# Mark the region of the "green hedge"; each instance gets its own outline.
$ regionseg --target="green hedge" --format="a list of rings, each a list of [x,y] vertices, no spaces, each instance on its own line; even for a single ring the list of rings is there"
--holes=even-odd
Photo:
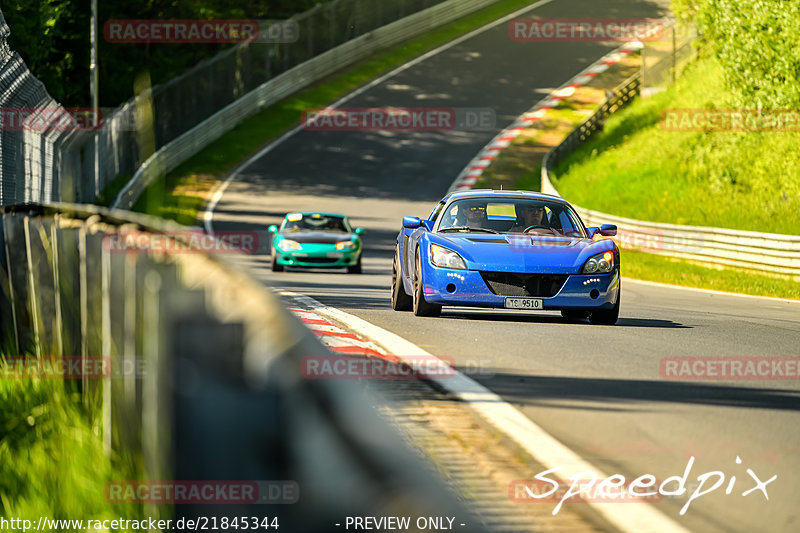
[[[678,18],[695,22],[705,38],[712,43],[715,54],[723,69],[727,86],[733,93],[736,106],[749,109],[767,108],[778,109],[797,109],[800,104],[800,30],[800,3],[796,0],[672,0],[673,10]]]

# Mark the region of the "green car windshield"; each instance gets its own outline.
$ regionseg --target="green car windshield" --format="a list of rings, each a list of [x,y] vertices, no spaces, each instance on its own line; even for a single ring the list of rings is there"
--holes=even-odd
[[[351,233],[350,228],[345,218],[341,217],[318,214],[303,214],[297,213],[288,215],[282,228],[283,232],[306,232],[315,231]]]

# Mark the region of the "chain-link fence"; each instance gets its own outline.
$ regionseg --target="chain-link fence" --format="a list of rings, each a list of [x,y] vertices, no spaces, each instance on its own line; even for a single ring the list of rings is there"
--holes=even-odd
[[[59,177],[54,164],[70,134],[62,128],[44,129],[28,129],[21,126],[20,119],[29,122],[37,120],[37,112],[51,112],[60,108],[47,92],[43,84],[33,76],[18,53],[10,50],[7,40],[10,34],[10,29],[0,11],[0,205],[37,201],[44,201],[53,199],[58,189]]]
[[[108,184],[118,177],[132,176],[149,155],[264,83],[314,57],[387,24],[445,1],[441,0],[398,0],[388,3],[383,0],[334,0],[291,18],[297,39],[271,39],[268,32],[273,23],[265,20],[258,39],[234,46],[199,64],[170,82],[152,87],[104,116],[102,125],[96,132],[89,128],[50,128],[43,131],[24,131],[3,126],[0,136],[0,205],[40,201],[64,201],[93,202]],[[50,109],[58,106],[27,68],[19,55],[9,50],[6,39],[10,31],[0,13],[0,104],[5,109]],[[152,109],[152,121],[143,119],[142,109],[148,106]],[[95,140],[100,151],[95,165]]]

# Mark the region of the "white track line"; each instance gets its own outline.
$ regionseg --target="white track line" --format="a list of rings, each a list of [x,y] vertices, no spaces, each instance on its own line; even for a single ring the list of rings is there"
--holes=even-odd
[[[471,38],[532,10],[552,2],[554,0],[540,0],[532,5],[525,7],[481,27],[422,55],[394,69],[380,77],[346,95],[327,107],[336,108],[365,92],[402,72]],[[248,158],[231,172],[225,180],[214,187],[211,199],[202,215],[204,226],[207,232],[213,233],[213,212],[231,181],[247,167],[255,161],[271,151],[288,139],[303,130],[302,125],[298,125],[265,147]]]
[[[483,386],[457,371],[453,376],[428,378],[466,403],[489,423],[514,441],[547,469],[562,467],[557,476],[564,479],[579,473],[594,472],[599,480],[609,476],[584,460],[537,425],[517,409]],[[319,315],[325,316],[345,325],[356,333],[374,341],[399,358],[413,357],[415,362],[428,357],[434,359],[440,364],[445,364],[433,355],[403,338],[366,321],[335,308],[327,306],[310,297],[289,291],[277,290],[279,294],[292,299]],[[628,533],[654,532],[665,533],[688,533],[688,531],[650,504],[622,505],[588,501],[592,508],[621,532]]]

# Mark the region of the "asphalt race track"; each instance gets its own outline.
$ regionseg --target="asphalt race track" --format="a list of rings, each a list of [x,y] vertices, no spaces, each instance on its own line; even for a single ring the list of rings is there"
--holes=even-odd
[[[733,296],[661,286],[623,279],[621,318],[616,326],[592,326],[585,322],[567,322],[556,313],[514,312],[446,308],[440,318],[426,319],[390,310],[389,289],[393,245],[403,215],[426,216],[460,170],[497,132],[541,98],[619,44],[615,43],[517,43],[510,41],[505,23],[429,58],[355,97],[347,106],[466,107],[492,108],[497,116],[496,130],[449,132],[299,132],[248,166],[229,186],[214,212],[214,230],[264,229],[292,210],[338,211],[349,215],[356,226],[365,228],[364,275],[306,271],[270,272],[268,255],[251,257],[247,261],[264,284],[305,294],[397,334],[436,355],[453,357],[462,367],[490,370],[474,377],[599,469],[631,478],[650,473],[660,480],[683,473],[690,455],[696,458],[690,479],[709,471],[722,471],[726,480],[719,490],[695,500],[684,516],[678,514],[686,498],[666,498],[655,506],[680,525],[697,532],[798,531],[800,523],[796,494],[800,491],[800,460],[796,451],[800,436],[800,388],[797,380],[686,382],[661,378],[660,363],[663,357],[712,356],[800,356],[800,302]],[[664,15],[666,2],[629,1],[556,0],[530,12],[541,17],[655,17]],[[755,484],[747,468],[764,481],[777,474],[779,478],[767,485],[769,502],[759,490],[740,496]],[[737,479],[731,495],[724,493],[732,475]],[[520,472],[520,478],[532,477],[535,472]]]

